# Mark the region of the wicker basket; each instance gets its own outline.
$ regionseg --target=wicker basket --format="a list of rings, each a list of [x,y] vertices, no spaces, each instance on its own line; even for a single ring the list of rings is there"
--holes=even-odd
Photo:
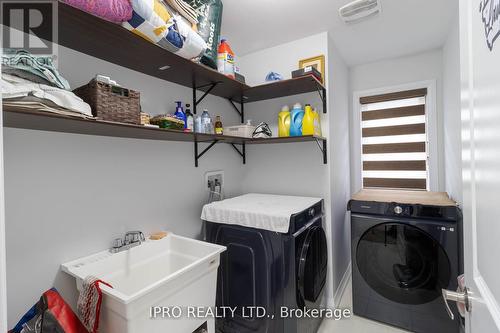
[[[93,115],[103,120],[126,123],[140,124],[140,94],[139,92],[97,81],[93,78],[89,83],[72,91],[91,106]]]

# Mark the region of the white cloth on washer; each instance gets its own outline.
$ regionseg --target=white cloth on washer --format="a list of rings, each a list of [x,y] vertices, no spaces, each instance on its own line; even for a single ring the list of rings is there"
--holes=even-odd
[[[258,194],[252,193],[208,204],[203,207],[201,217],[202,220],[216,223],[238,225],[282,233],[287,233],[289,230],[290,220],[292,215],[299,213],[321,201],[321,198]]]

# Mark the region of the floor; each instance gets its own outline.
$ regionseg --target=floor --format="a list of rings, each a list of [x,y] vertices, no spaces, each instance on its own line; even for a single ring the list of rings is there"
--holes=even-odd
[[[324,320],[318,332],[319,333],[330,333],[334,332],[353,333],[363,333],[367,332],[374,333],[405,333],[406,331],[399,329],[373,321],[356,316],[353,316],[349,318],[338,320]],[[352,284],[349,282],[342,297],[339,308],[347,308],[352,309]]]

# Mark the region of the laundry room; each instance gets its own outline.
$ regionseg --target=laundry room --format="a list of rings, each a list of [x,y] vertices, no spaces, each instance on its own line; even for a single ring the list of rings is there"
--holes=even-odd
[[[0,1],[2,36],[0,142],[0,333],[131,333],[154,332],[199,333],[314,333],[343,332],[500,333],[500,285],[495,257],[500,229],[492,217],[500,215],[500,207],[494,201],[500,190],[499,85],[500,2],[496,0],[313,0],[306,2],[294,0],[43,0],[35,1]]]

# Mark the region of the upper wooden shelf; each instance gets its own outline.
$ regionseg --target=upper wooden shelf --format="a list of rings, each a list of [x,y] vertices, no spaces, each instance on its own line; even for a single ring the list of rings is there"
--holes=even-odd
[[[286,80],[252,87],[225,76],[206,66],[192,62],[157,46],[132,33],[119,25],[108,22],[65,4],[58,3],[59,18],[58,43],[64,46],[83,53],[136,71],[190,88],[199,88],[203,91],[207,90],[211,84],[218,83],[209,94],[230,99],[236,102],[252,102],[316,91],[324,91],[324,86],[312,76]],[[168,69],[160,70],[164,66],[169,66]]]

